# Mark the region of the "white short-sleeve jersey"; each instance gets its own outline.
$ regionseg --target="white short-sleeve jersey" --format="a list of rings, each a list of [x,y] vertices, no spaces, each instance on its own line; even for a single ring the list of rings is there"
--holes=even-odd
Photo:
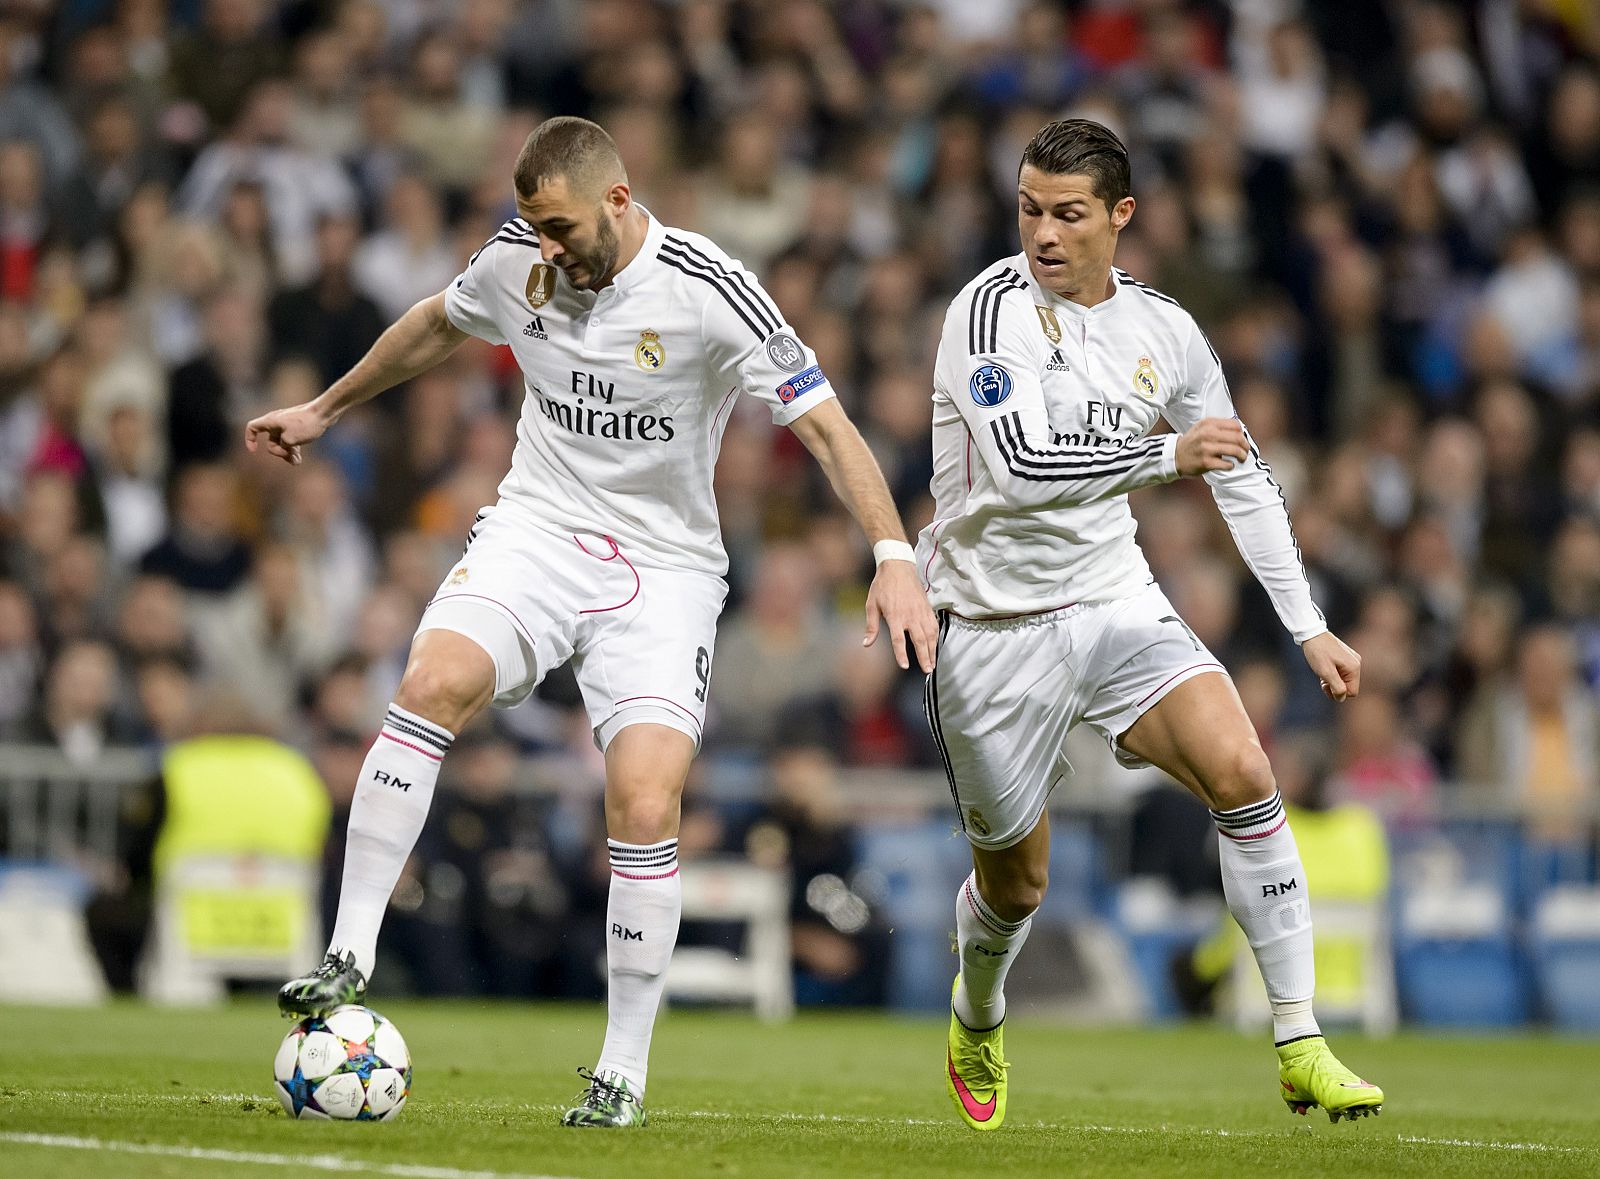
[[[945,318],[935,367],[933,440],[935,519],[919,536],[918,557],[933,605],[971,618],[1017,615],[1131,596],[1153,581],[1137,543],[1127,491],[1176,478],[1176,434],[1150,435],[1162,417],[1181,433],[1204,418],[1236,416],[1220,362],[1194,320],[1176,301],[1114,269],[1112,295],[1090,309],[1061,298],[1035,283],[1022,253],[993,264],[957,295]],[[1284,625],[1299,642],[1327,628],[1313,601],[1281,492],[1252,440],[1250,461],[1205,477],[1242,555],[1268,592]]]
[[[513,349],[526,387],[511,470],[499,487],[500,495],[556,529],[613,537],[636,561],[721,575],[727,568],[712,485],[713,470],[733,402],[742,391],[768,403],[775,424],[787,425],[834,394],[816,360],[751,273],[703,236],[666,227],[651,216],[643,247],[607,288],[596,293],[575,289],[558,268],[543,261],[536,232],[522,219],[512,219],[474,256],[445,294],[445,314],[461,331]]]

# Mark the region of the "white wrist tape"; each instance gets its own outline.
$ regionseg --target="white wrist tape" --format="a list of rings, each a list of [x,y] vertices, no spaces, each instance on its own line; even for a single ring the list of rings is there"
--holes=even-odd
[[[894,560],[901,560],[914,563],[915,555],[913,547],[905,541],[886,539],[877,542],[873,547],[873,551],[876,564],[881,566],[885,561]]]

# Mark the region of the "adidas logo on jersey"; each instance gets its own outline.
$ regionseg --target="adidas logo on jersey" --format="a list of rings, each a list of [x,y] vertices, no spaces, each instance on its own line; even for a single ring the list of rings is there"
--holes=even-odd
[[[1051,357],[1046,366],[1046,371],[1067,373],[1071,371],[1069,366],[1065,361],[1058,348],[1053,350]]]
[[[542,340],[548,340],[548,336],[545,330],[542,317],[535,315],[524,328],[522,334],[529,337]]]

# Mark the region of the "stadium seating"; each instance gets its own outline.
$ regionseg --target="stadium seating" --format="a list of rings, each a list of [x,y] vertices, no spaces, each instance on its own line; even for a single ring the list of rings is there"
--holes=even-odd
[[[746,924],[743,954],[712,946],[678,946],[668,972],[665,993],[668,1000],[748,1002],[763,1020],[784,1020],[793,1013],[794,997],[790,960],[788,908],[789,882],[783,874],[737,860],[721,859],[685,862],[681,867],[683,920]]]
[[[871,825],[863,829],[857,841],[861,868],[882,878],[882,906],[893,930],[895,948],[890,989],[896,1008],[917,1011],[940,1011],[948,1008],[951,982],[956,964],[951,951],[955,889],[971,868],[966,844],[946,818],[938,817],[913,824]]]
[[[1565,886],[1550,890],[1539,900],[1532,923],[1531,947],[1542,1009],[1559,1029],[1593,1033],[1600,1032],[1600,887]]]
[[[1511,1027],[1526,1021],[1531,1009],[1527,976],[1504,899],[1492,884],[1464,883],[1443,887],[1424,885],[1404,897],[1395,938],[1395,961],[1402,1013],[1408,1020],[1427,1026]]]
[[[70,866],[0,860],[0,1002],[90,1005],[106,1000],[107,985],[93,954],[83,918],[83,908],[89,894],[89,881]]]
[[[1188,952],[1194,945],[1211,934],[1223,910],[1219,899],[1209,897],[1181,900],[1159,879],[1145,877],[1127,880],[1116,894],[1116,926],[1126,941],[1142,988],[1145,1017],[1153,1019],[1177,1019],[1183,1012],[1171,980],[1170,967],[1175,955]]]

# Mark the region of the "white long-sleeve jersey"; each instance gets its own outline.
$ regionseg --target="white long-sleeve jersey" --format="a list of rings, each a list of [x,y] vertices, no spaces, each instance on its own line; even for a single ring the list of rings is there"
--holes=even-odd
[[[776,424],[786,426],[834,394],[812,351],[804,345],[754,277],[708,238],[665,226],[652,216],[641,250],[599,293],[575,289],[557,267],[543,261],[536,232],[518,217],[504,224],[445,292],[445,314],[458,329],[493,343],[511,345],[526,386],[512,465],[499,489],[502,501],[518,506],[555,531],[611,536],[633,561],[722,575],[727,567],[712,484],[713,471],[733,403],[744,392],[766,403]]]
[[[1204,418],[1236,416],[1220,362],[1194,320],[1176,301],[1114,269],[1113,295],[1090,309],[1060,298],[1035,283],[1022,253],[988,267],[953,300],[944,322],[934,374],[933,448],[935,519],[918,538],[918,559],[933,607],[980,618],[1023,614],[1132,595],[1153,580],[1138,544],[1126,492],[1176,478],[1176,433],[1149,436],[1160,417],[1181,433]],[[1235,542],[1288,629],[1299,642],[1327,629],[1312,596],[1281,492],[1252,440],[1249,461],[1205,476]]]

